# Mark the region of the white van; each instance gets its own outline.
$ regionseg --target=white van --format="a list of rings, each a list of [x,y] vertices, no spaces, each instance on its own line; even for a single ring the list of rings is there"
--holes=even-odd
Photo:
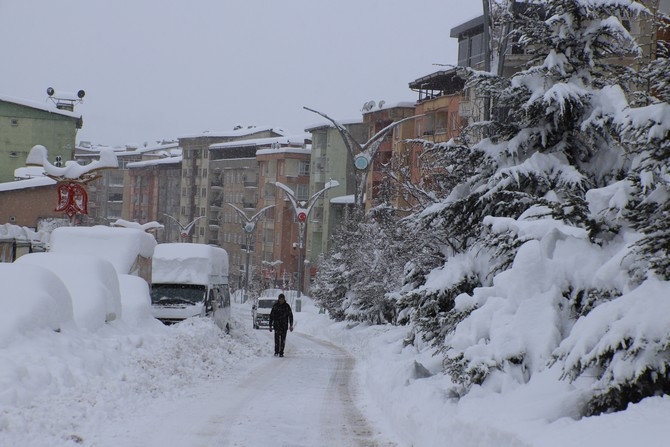
[[[264,289],[252,305],[252,316],[253,326],[256,330],[262,327],[269,327],[269,320],[271,309],[276,302],[280,293],[284,293],[282,289]]]
[[[152,282],[151,287],[152,315],[166,324],[175,323],[194,316],[211,316],[219,327],[229,333],[231,321],[231,307],[228,280],[228,254],[224,249],[210,245],[190,243],[159,243],[154,250],[152,261]]]

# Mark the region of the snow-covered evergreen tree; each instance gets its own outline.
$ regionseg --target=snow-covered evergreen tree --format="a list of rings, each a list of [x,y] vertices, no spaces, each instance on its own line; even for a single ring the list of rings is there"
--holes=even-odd
[[[416,322],[426,337],[444,341],[445,367],[462,392],[501,373],[523,382],[552,363],[552,355],[575,320],[623,294],[625,289],[639,284],[638,278],[606,283],[567,275],[563,283],[541,285],[538,290],[515,290],[504,285],[525,269],[548,277],[541,259],[562,241],[577,237],[592,245],[596,259],[627,225],[592,213],[586,192],[593,188],[606,188],[625,178],[631,166],[615,126],[627,106],[623,81],[630,72],[624,65],[612,65],[611,60],[627,60],[639,53],[636,44],[621,22],[645,11],[641,3],[615,0],[608,1],[554,0],[541,3],[539,8],[529,7],[512,29],[519,33],[519,43],[526,46],[531,57],[529,67],[506,79],[488,73],[472,72],[467,86],[489,91],[495,107],[492,120],[471,127],[487,137],[466,150],[470,155],[481,154],[482,163],[473,175],[454,188],[443,202],[423,213],[422,218],[445,226],[439,233],[452,237],[470,231],[462,246],[454,244],[444,251],[446,262],[439,270],[442,284],[433,284],[430,273],[425,283],[405,297],[432,296],[430,301],[414,299]],[[541,312],[536,318],[547,326],[525,327],[523,317],[532,307]],[[437,309],[431,322],[424,321],[427,308]],[[503,318],[509,318],[500,331],[489,331]]]

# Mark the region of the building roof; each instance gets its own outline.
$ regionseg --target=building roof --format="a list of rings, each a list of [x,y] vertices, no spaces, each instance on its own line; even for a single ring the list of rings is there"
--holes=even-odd
[[[222,143],[217,143],[209,145],[209,150],[255,146],[268,146],[274,143],[278,143],[281,145],[304,146],[305,140],[309,140],[311,139],[309,134],[302,134],[298,135],[284,136],[276,137],[272,137],[253,139],[239,140]]]
[[[335,127],[333,123],[329,121],[324,121],[310,126],[305,128],[305,132],[312,132],[318,130],[329,128],[333,128]],[[354,119],[336,120],[339,124],[345,126],[357,124],[364,124],[362,118],[352,118]]]
[[[484,23],[484,17],[482,14],[481,16],[474,18],[455,27],[451,29],[450,33],[450,37],[454,38],[458,38],[462,35],[468,35],[474,33],[478,28],[483,27]]]
[[[146,160],[134,162],[127,163],[126,167],[130,169],[135,168],[142,168],[152,166],[161,165],[176,164],[181,165],[182,160],[182,156],[180,154],[179,156],[175,156],[159,158],[150,160]]]
[[[409,83],[409,88],[415,91],[439,91],[447,93],[453,93],[462,90],[464,86],[464,80],[458,75],[459,69],[453,68],[454,69],[440,71],[427,75]]]
[[[43,177],[36,177],[28,179],[14,181],[8,182],[0,183],[0,192],[17,190],[40,187],[56,185],[57,181],[45,176]]]
[[[198,134],[194,134],[180,137],[180,139],[193,138],[203,138],[207,137],[212,138],[217,138],[226,137],[230,138],[246,136],[265,131],[272,131],[279,135],[285,135],[286,133],[283,129],[271,126],[249,126],[241,128],[227,131],[205,131]]]
[[[47,103],[43,104],[38,102],[15,98],[7,96],[0,95],[0,101],[11,103],[47,112],[72,118],[79,120],[81,119],[81,114],[76,113],[64,110],[58,109],[54,106],[51,106]]]
[[[384,101],[380,101],[374,109],[374,107],[371,109],[363,112],[363,115],[369,114],[377,112],[381,110],[388,110],[398,108],[408,108],[415,109],[415,103],[411,102],[403,102],[387,103]]]

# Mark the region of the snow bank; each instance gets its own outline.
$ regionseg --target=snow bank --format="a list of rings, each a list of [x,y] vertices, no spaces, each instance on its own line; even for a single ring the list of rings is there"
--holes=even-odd
[[[120,290],[122,315],[123,321],[133,325],[138,325],[148,320],[153,319],[151,311],[151,300],[149,286],[145,280],[139,277],[132,275],[118,275]]]

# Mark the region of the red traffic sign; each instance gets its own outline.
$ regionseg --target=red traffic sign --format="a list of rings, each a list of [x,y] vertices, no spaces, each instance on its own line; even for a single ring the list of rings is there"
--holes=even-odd
[[[305,222],[307,218],[307,214],[304,212],[299,212],[297,216],[299,221],[301,222]]]

